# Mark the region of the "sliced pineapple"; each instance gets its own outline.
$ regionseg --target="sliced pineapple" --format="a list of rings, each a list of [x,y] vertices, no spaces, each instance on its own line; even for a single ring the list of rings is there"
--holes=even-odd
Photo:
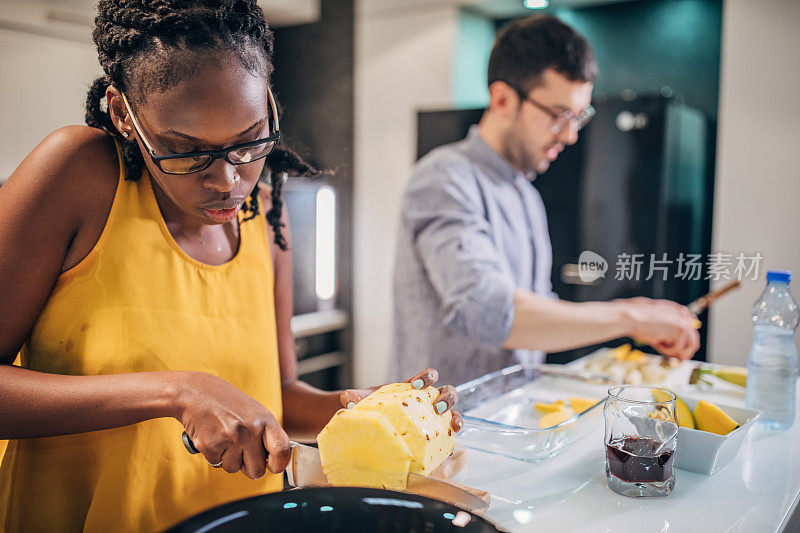
[[[405,490],[412,454],[404,440],[400,436],[385,415],[376,411],[359,411],[342,409],[336,413],[319,434],[317,439],[323,470],[331,484],[337,486],[356,486]]]
[[[669,412],[666,408],[664,408],[654,411],[650,411],[646,413],[647,418],[656,419],[666,421],[672,421]]]
[[[562,410],[565,406],[565,402],[562,400],[558,400],[552,403],[538,402],[534,402],[534,407],[538,410],[544,413],[549,413],[556,412]]]
[[[645,383],[662,383],[667,377],[667,370],[656,360],[652,360],[640,366],[640,370]]]
[[[623,357],[627,361],[634,362],[638,362],[643,361],[647,359],[647,355],[643,352],[639,350],[635,349],[630,351]]]
[[[407,445],[412,455],[410,471],[427,475],[440,465],[453,451],[455,436],[451,427],[452,413],[448,410],[442,415],[435,412],[433,402],[439,394],[437,389],[430,387],[417,391],[410,383],[396,383],[384,386],[357,404],[353,410],[357,412],[377,411],[385,414],[394,428]]]
[[[547,429],[562,423],[570,419],[576,414],[573,409],[565,407],[561,410],[543,415],[540,420],[540,429]]]
[[[620,346],[610,350],[610,355],[615,358],[622,361],[631,350],[631,345],[626,343]]]
[[[597,404],[600,400],[594,398],[576,397],[570,397],[569,399],[570,405],[577,413],[581,413],[587,410]]]

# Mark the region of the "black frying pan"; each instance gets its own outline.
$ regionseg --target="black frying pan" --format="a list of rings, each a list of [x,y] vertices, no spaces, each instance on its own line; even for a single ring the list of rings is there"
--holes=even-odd
[[[347,533],[360,532],[436,532],[447,531],[470,532],[494,532],[501,531],[482,517],[469,513],[449,504],[421,496],[380,489],[342,487],[298,489],[262,495],[222,505],[188,519],[168,531],[172,533],[277,532]]]

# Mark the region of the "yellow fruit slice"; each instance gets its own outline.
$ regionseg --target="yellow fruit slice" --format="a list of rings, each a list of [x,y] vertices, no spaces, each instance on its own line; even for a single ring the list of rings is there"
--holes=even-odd
[[[747,378],[747,368],[732,366],[726,366],[712,373],[721,379],[740,386],[745,387]]]
[[[597,404],[600,400],[592,398],[580,397],[570,397],[569,399],[570,405],[577,413],[581,413],[587,410]]]
[[[667,409],[665,408],[659,410],[647,412],[647,418],[663,420],[664,421],[669,421],[671,418]]]
[[[323,471],[333,486],[357,486],[401,490],[405,489],[412,456],[411,451],[384,414],[377,412],[361,412],[343,409],[336,413],[317,437]]]
[[[534,406],[538,410],[544,413],[549,413],[556,412],[561,410],[565,407],[565,403],[562,399],[552,403],[539,402],[535,402]]]
[[[452,414],[449,410],[442,415],[435,412],[433,403],[439,392],[431,386],[418,391],[409,383],[398,383],[384,386],[360,402],[352,409],[338,411],[317,437],[323,469],[331,485],[381,487],[398,490],[405,490],[408,473],[415,472],[427,475],[438,466],[453,450],[455,436],[451,426]]]
[[[658,389],[652,389],[652,394],[655,400],[659,402],[666,402],[670,400],[670,395],[666,391]]]
[[[702,400],[697,403],[694,413],[694,418],[697,429],[721,435],[726,435],[738,427],[737,423],[721,409],[713,403]]]
[[[630,351],[625,355],[624,359],[627,361],[631,361],[636,362],[644,360],[647,356],[642,351],[634,349]]]
[[[713,375],[721,379],[746,388],[747,374],[747,369],[742,367],[730,366],[726,366],[718,369],[710,368],[697,367],[692,370],[689,381],[690,384],[695,384],[700,380],[710,385],[711,383],[701,377],[707,374]]]
[[[563,408],[565,409],[543,415],[540,420],[540,429],[547,429],[557,425],[569,419],[576,414],[572,408]]]
[[[631,345],[626,343],[620,346],[610,350],[610,355],[615,358],[620,360],[624,359],[627,354],[631,351]]]
[[[693,415],[691,411],[682,399],[678,397],[676,402],[678,422],[678,426],[692,429],[696,429],[696,423]]]
[[[695,420],[691,411],[682,399],[676,395],[676,412],[678,424],[680,427],[684,427],[694,429],[696,428]],[[655,389],[657,390],[653,390],[653,396],[657,401],[664,402],[669,400],[669,395],[665,392]]]
[[[441,415],[434,411],[434,401],[440,392],[431,386],[418,391],[409,383],[396,383],[384,386],[357,404],[352,411],[358,412],[377,411],[386,415],[392,425],[406,443],[412,455],[410,471],[427,475],[440,465],[453,451],[455,436],[451,426],[452,414],[449,410]]]

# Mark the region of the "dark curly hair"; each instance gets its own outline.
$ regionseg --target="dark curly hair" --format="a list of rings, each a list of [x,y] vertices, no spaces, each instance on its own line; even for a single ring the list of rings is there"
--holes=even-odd
[[[597,76],[597,66],[595,57],[587,41],[572,28],[557,18],[550,16],[532,16],[511,22],[501,29],[491,52],[488,67],[488,84],[498,81],[504,81],[527,92],[536,87],[540,80],[542,74],[547,68],[551,68],[572,81],[583,81],[594,82]]]
[[[143,100],[148,91],[165,89],[190,75],[203,61],[218,60],[223,53],[233,53],[246,69],[268,78],[272,72],[273,36],[255,0],[99,0],[93,35],[97,47],[99,60],[105,74],[94,81],[89,89],[86,102],[86,124],[105,130],[121,144],[127,172],[126,179],[139,180],[145,163],[136,141],[123,138],[114,125],[107,108],[103,103],[107,87],[113,85],[126,94],[132,105]],[[287,246],[282,230],[281,216],[282,208],[281,191],[283,174],[314,176],[320,173],[281,142],[267,157],[266,165],[272,178],[271,208],[265,217],[274,231],[275,243],[284,251]],[[243,209],[248,220],[258,216],[258,184]]]

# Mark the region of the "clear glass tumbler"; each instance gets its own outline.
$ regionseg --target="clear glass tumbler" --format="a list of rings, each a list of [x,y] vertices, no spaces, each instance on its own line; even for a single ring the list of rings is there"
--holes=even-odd
[[[666,389],[634,385],[623,385],[610,388],[604,407],[605,427],[606,472],[609,489],[623,495],[633,497],[656,497],[669,495],[674,487],[675,475],[673,466],[678,430],[676,411],[676,396]]]

